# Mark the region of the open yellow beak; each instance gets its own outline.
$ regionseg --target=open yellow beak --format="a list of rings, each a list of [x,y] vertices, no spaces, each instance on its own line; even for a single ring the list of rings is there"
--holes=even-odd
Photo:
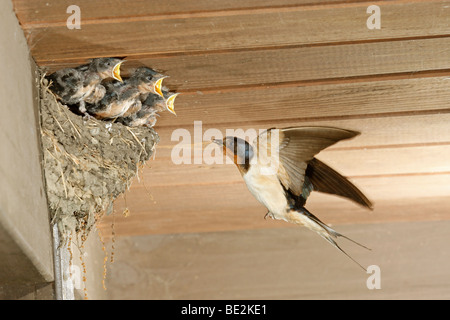
[[[179,94],[180,93],[176,93],[167,98],[166,103],[167,108],[169,112],[170,112],[176,116],[176,113],[174,109],[174,102],[176,98]]]
[[[122,80],[120,73],[120,68],[122,63],[126,61],[124,60],[122,61],[115,65],[115,66],[112,73],[113,78],[121,82],[123,82],[123,78]]]
[[[155,82],[154,89],[156,93],[162,97],[163,97],[162,87],[162,83],[165,78],[167,78],[167,76],[163,76],[163,77],[159,79]]]

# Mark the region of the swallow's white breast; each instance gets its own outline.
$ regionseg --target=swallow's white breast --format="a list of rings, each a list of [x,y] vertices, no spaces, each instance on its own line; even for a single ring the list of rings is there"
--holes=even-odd
[[[279,181],[278,177],[274,174],[262,174],[259,165],[251,165],[249,170],[243,176],[245,182],[249,190],[259,202],[263,204],[274,216],[274,218],[283,219],[288,206],[284,191]]]

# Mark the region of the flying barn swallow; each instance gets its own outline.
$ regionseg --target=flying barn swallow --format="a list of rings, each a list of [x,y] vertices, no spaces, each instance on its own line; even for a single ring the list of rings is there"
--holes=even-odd
[[[73,68],[67,68],[59,70],[48,76],[48,79],[52,81],[50,88],[59,100],[66,105],[75,105],[79,104],[79,112],[86,113],[85,103],[89,103],[93,104],[101,100],[105,94],[106,90],[101,83],[103,79],[112,78],[121,82],[120,67],[124,60],[116,58],[95,58],[88,64]]]
[[[156,116],[161,112],[167,110],[175,115],[176,115],[174,108],[174,102],[179,93],[173,93],[163,90],[163,97],[152,93],[146,95],[146,99],[142,103],[142,107],[138,112],[131,115],[127,117],[119,118],[119,121],[124,124],[131,127],[144,126],[153,127],[156,123]]]
[[[309,194],[314,191],[337,195],[351,200],[364,207],[372,209],[373,205],[363,193],[347,179],[325,164],[314,157],[320,151],[342,140],[349,139],[359,135],[359,132],[329,127],[296,127],[281,129],[270,129],[262,133],[253,141],[253,145],[242,139],[235,137],[227,137],[222,140],[213,140],[213,142],[223,147],[224,152],[232,159],[237,166],[249,190],[257,200],[266,207],[271,218],[305,226],[318,234],[346,255],[361,267],[365,269],[338,246],[335,240],[339,237],[343,237],[367,249],[367,248],[332,229],[307,210],[305,206]]]
[[[98,103],[86,106],[88,113],[93,115],[99,119],[112,119],[120,117],[127,117],[139,111],[142,105],[140,98],[141,95],[161,91],[160,85],[165,76],[162,75],[147,67],[140,67],[131,76],[122,83],[111,83],[105,84],[106,90],[105,96]]]

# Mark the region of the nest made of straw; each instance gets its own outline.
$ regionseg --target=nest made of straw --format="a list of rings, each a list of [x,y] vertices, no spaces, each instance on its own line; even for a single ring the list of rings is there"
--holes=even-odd
[[[92,118],[85,120],[80,116],[73,113],[67,107],[58,102],[53,94],[49,89],[49,84],[43,76],[41,80],[40,97],[41,131],[43,150],[43,164],[45,175],[48,202],[53,224],[57,222],[62,242],[74,233],[84,241],[89,232],[104,213],[109,213],[112,209],[113,201],[130,187],[132,179],[137,175],[139,170],[152,155],[156,146],[159,141],[159,137],[153,129],[144,127],[131,128],[118,123],[102,121]]]

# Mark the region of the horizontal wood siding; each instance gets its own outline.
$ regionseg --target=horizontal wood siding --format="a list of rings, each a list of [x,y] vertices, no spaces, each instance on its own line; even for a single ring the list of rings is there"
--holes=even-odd
[[[165,83],[170,89],[183,93],[176,100],[177,118],[169,113],[161,115],[155,128],[162,138],[154,160],[148,162],[126,196],[116,201],[114,216],[103,219],[101,226],[108,231],[114,221],[116,235],[215,231],[286,227],[285,223],[261,219],[266,211],[248,192],[236,168],[232,165],[187,164],[178,166],[172,163],[171,150],[179,141],[171,141],[175,129],[187,129],[192,138],[188,143],[194,143],[194,121],[202,121],[203,131],[214,128],[225,135],[226,129],[262,129],[303,125],[335,126],[360,131],[361,135],[351,140],[340,142],[317,156],[356,183],[375,202],[375,210],[370,212],[337,197],[315,194],[308,200],[308,208],[326,222],[340,224],[450,219],[450,1],[398,0],[391,1],[299,0],[252,0],[146,1],[105,0],[99,1],[79,0],[76,4],[81,8],[82,22],[80,31],[66,28],[67,8],[74,1],[18,0],[13,0],[16,12],[28,40],[31,52],[38,65],[51,72],[59,68],[76,65],[97,56],[126,56],[128,61],[122,68],[125,76],[141,65],[151,66],[169,75]],[[366,25],[368,5],[377,4],[381,10],[381,30],[369,30]],[[129,208],[129,218],[121,217],[125,208]]]

